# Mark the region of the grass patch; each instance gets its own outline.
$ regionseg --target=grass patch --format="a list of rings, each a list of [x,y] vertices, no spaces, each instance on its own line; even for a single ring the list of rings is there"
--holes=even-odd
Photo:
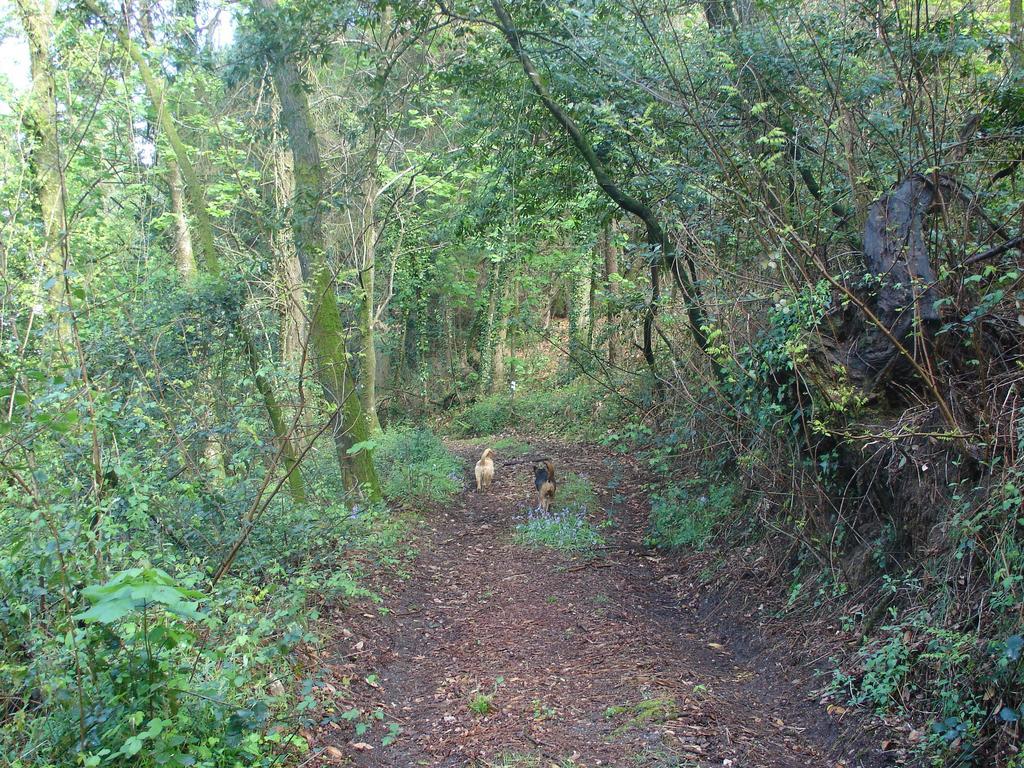
[[[586,477],[576,474],[568,474],[558,482],[558,500],[567,507],[584,507],[595,510],[598,506],[598,498],[593,485]]]
[[[494,703],[498,690],[504,683],[504,677],[498,677],[495,681],[490,692],[486,693],[478,689],[473,695],[468,704],[469,710],[475,715],[480,717],[485,716],[493,712],[495,708]]]
[[[616,737],[631,729],[640,728],[650,723],[659,724],[678,718],[680,711],[675,698],[660,698],[646,699],[636,703],[609,707],[603,713],[607,719],[623,719],[622,724],[617,727],[611,736]]]
[[[485,716],[493,711],[493,694],[476,693],[472,698],[468,706],[470,710],[474,715],[481,716]]]
[[[668,486],[651,496],[651,522],[648,543],[656,547],[668,549],[687,547],[703,548],[709,540],[718,523],[735,507],[739,494],[737,486],[733,483],[710,485],[695,479]]]
[[[463,465],[459,458],[448,450],[438,436],[426,428],[396,427],[386,431],[374,440],[375,448],[374,459],[385,495],[391,499],[405,502],[446,501],[463,487]]]
[[[491,761],[481,764],[486,768],[580,768],[580,764],[569,758],[560,758],[557,763],[546,757],[519,753],[507,753]]]
[[[497,454],[505,458],[516,458],[530,454],[536,451],[529,443],[513,437],[504,437],[494,442],[491,446]]]
[[[491,435],[483,437],[477,437],[466,440],[467,443],[482,450],[487,447],[494,450],[497,457],[504,460],[522,457],[536,452],[535,448],[527,442],[512,436],[506,436],[496,439]]]

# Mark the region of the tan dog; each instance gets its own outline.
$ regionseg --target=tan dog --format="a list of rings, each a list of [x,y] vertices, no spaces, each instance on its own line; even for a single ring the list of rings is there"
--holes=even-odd
[[[535,485],[538,495],[539,507],[543,512],[547,513],[553,501],[557,487],[553,465],[550,461],[546,460],[534,465],[535,481]]]
[[[475,464],[475,474],[478,492],[489,488],[494,476],[494,463],[492,458],[495,452],[492,449],[488,448],[484,450],[480,460]]]

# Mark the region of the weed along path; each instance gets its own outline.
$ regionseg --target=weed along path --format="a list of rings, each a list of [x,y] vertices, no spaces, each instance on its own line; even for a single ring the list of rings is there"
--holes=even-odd
[[[812,697],[817,682],[807,672],[764,657],[740,661],[720,633],[703,625],[679,600],[676,579],[659,557],[642,546],[646,509],[637,468],[622,456],[589,448],[576,458],[575,447],[530,438],[531,449],[553,457],[561,482],[555,510],[572,509],[552,523],[534,521],[529,531],[537,541],[586,548],[576,552],[526,544],[516,530],[534,499],[529,465],[501,467],[509,452],[499,452],[495,481],[489,492],[463,491],[444,508],[428,511],[416,535],[419,554],[410,565],[408,577],[391,585],[384,617],[350,610],[338,617],[338,631],[321,663],[324,719],[314,736],[310,764],[373,766],[529,766],[567,768],[571,766],[815,767],[888,765],[881,756],[849,744],[840,725]],[[465,461],[468,479],[483,444],[466,442],[451,446]],[[573,510],[586,514],[590,524],[578,524]]]

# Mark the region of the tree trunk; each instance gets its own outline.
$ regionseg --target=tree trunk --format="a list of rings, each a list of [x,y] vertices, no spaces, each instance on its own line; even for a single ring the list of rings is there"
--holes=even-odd
[[[304,308],[305,299],[301,269],[296,255],[290,243],[282,246],[279,253],[282,297],[281,330],[282,343],[281,348],[281,359],[285,369],[295,376],[300,374],[306,350],[308,331]]]
[[[277,240],[277,254],[281,279],[281,362],[291,375],[297,377],[301,374],[308,338],[308,325],[305,313],[305,299],[302,273],[294,245],[294,238],[290,224],[286,220]],[[274,160],[274,177],[275,206],[278,211],[285,211],[294,194],[294,180],[289,149],[278,146],[275,141]],[[279,117],[278,109],[274,109],[275,115]]]
[[[496,336],[493,353],[492,376],[490,391],[496,393],[504,390],[507,382],[507,376],[506,363],[508,339],[509,313],[511,308],[508,304],[509,300],[509,294],[506,284],[509,280],[510,274],[510,266],[504,266],[500,278],[501,282],[498,287],[498,296],[496,308]]]
[[[381,429],[376,407],[376,385],[375,278],[377,229],[375,219],[376,199],[379,193],[376,162],[377,133],[374,128],[371,132],[371,151],[363,187],[364,194],[359,239],[362,264],[360,274],[363,292],[361,307],[361,331],[363,359],[362,372],[362,401],[368,428],[372,435]]]
[[[573,375],[581,370],[589,367],[592,342],[592,309],[593,265],[590,253],[587,253],[570,276],[571,281],[569,295],[569,370]]]
[[[497,338],[494,348],[494,354],[492,368],[492,380],[490,389],[492,393],[504,391],[507,381],[507,376],[505,360],[507,353],[508,325],[503,316],[498,323]]]
[[[1021,66],[1024,61],[1024,8],[1022,8],[1022,0],[1010,0],[1009,5],[1010,27],[1010,75],[1015,76],[1020,74]]]
[[[175,263],[180,276],[186,281],[190,281],[196,274],[196,263],[190,230],[186,215],[180,170],[175,160],[169,159],[167,163],[167,179],[170,193],[171,211],[173,219],[172,234]]]
[[[620,364],[621,356],[616,305],[618,297],[618,255],[614,241],[615,231],[614,223],[610,222],[602,229],[601,240],[605,273],[607,357],[609,365],[616,366]]]
[[[333,432],[337,456],[346,487],[353,491],[365,488],[371,498],[379,498],[380,492],[371,452],[367,445],[369,429],[348,365],[345,337],[335,293],[335,280],[326,256],[323,214],[325,193],[319,143],[309,108],[304,81],[296,62],[287,52],[278,50],[271,55],[270,66],[281,109],[281,116],[292,152],[295,186],[293,202],[293,228],[296,248],[310,308],[310,339],[319,379],[326,398],[337,408]],[[276,0],[260,0],[266,10],[276,9]]]
[[[502,260],[492,261],[487,281],[487,304],[484,310],[478,338],[479,373],[478,389],[481,395],[491,393],[494,377],[494,367],[498,338],[498,328],[502,289]]]
[[[56,3],[52,0],[16,0],[29,44],[31,79],[31,87],[23,121],[26,131],[32,141],[29,159],[43,230],[42,253],[42,270],[48,315],[54,320],[59,334],[61,325],[59,308],[64,299],[64,267],[61,242],[64,220],[64,205],[61,187],[60,153],[58,140],[55,83],[50,56]]]

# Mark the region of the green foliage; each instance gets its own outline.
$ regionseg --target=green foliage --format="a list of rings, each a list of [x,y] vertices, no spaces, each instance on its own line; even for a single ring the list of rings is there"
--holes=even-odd
[[[604,193],[510,59],[506,42],[494,28],[460,22],[479,9],[461,6],[440,28],[429,3],[377,7],[299,0],[235,6],[234,46],[212,46],[173,2],[129,29],[166,85],[166,105],[201,172],[199,197],[214,222],[223,279],[181,274],[167,140],[110,27],[63,9],[36,73],[53,71],[59,154],[40,141],[29,97],[0,82],[0,210],[4,211],[0,339],[0,692],[0,751],[20,764],[256,765],[286,762],[308,701],[267,689],[298,674],[289,653],[309,633],[310,599],[370,600],[361,569],[402,566],[404,518],[346,494],[328,431],[312,447],[305,442],[333,410],[307,383],[320,360],[285,360],[283,267],[291,261],[304,198],[292,199],[287,147],[268,126],[291,119],[267,84],[266,62],[288,56],[305,74],[324,167],[292,169],[299,182],[322,172],[338,324],[370,299],[386,413],[397,423],[448,409],[469,391],[496,389],[454,417],[453,433],[485,437],[513,428],[571,439],[603,439],[660,477],[675,477],[683,460],[715,468],[711,481],[670,483],[653,494],[650,542],[663,547],[706,546],[748,486],[773,489],[778,530],[795,536],[810,570],[810,547],[828,547],[830,564],[852,540],[878,542],[872,561],[881,571],[905,566],[924,587],[883,592],[896,613],[864,647],[849,695],[869,708],[894,710],[914,691],[913,716],[934,718],[933,746],[968,761],[972,747],[1016,739],[1022,696],[1019,621],[1024,588],[1016,371],[1021,272],[1015,250],[971,266],[971,257],[998,243],[988,227],[926,224],[942,318],[929,345],[907,336],[968,426],[970,446],[934,427],[932,397],[917,376],[894,376],[897,386],[851,380],[842,364],[856,332],[876,332],[842,288],[869,302],[881,281],[861,278],[865,207],[911,170],[951,174],[961,190],[985,190],[969,207],[972,221],[1010,222],[1019,210],[1021,67],[1005,5],[935,4],[919,19],[907,5],[709,2],[662,9],[617,3],[515,4],[510,10],[554,100],[565,105],[612,180],[662,221],[698,296],[677,293],[666,270],[657,296],[649,268],[659,257]],[[389,498],[415,504],[449,499],[463,486],[464,468],[430,431],[400,427],[371,440]],[[579,552],[598,546],[595,493],[572,475],[559,488],[560,512],[532,517],[516,530],[521,541]],[[275,393],[305,455],[300,471],[309,504],[276,493],[283,466],[256,377]],[[41,169],[58,167],[67,214],[55,236],[62,264],[47,263],[47,228],[40,216]],[[905,477],[916,470],[918,485],[953,467],[970,481],[932,481],[927,537],[912,529]],[[877,476],[901,508],[879,524],[848,499]],[[791,604],[837,596],[846,587],[802,570],[792,582]],[[706,349],[693,348],[687,301],[703,305]],[[619,272],[603,279],[599,243],[612,238]],[[914,461],[924,450],[903,433],[925,434],[936,456]],[[648,31],[668,28],[672,43],[653,50]],[[491,446],[512,457],[530,450],[512,439]],[[878,447],[875,466],[850,461],[865,446]],[[650,362],[636,350],[645,330],[654,332]],[[211,584],[226,552],[238,552],[226,576]],[[957,139],[972,114],[986,133]],[[603,344],[617,333],[620,353],[612,364]],[[580,374],[569,386],[552,386],[566,369]],[[907,82],[929,97],[907,99]],[[725,374],[712,382],[708,356]],[[248,328],[258,349],[239,343]]]
[[[607,708],[603,715],[610,720],[621,720],[612,736],[618,736],[630,730],[644,727],[650,724],[656,724],[666,722],[679,717],[680,712],[678,704],[674,698],[654,698],[641,700],[633,704],[615,705]]]
[[[470,710],[474,715],[481,716],[485,716],[489,714],[493,711],[493,694],[477,693],[471,699],[468,706]]]
[[[563,387],[551,389],[543,387],[532,388],[512,398],[505,394],[493,395],[481,399],[453,418],[453,427],[457,434],[472,437],[492,435],[510,428],[535,430],[543,434],[567,435],[582,438],[593,438],[602,434],[606,424],[613,424],[621,417],[624,407],[615,395],[604,392],[592,383],[578,381]]]
[[[374,730],[375,726],[382,726],[386,718],[384,710],[380,708],[369,711],[365,711],[357,707],[353,707],[340,715],[341,720],[348,722],[352,725],[355,738],[361,740],[366,740],[369,734]],[[387,724],[387,728],[381,739],[381,746],[386,747],[394,743],[402,733],[401,727],[398,723],[392,722]]]
[[[497,677],[489,692],[476,691],[468,703],[468,708],[474,715],[482,717],[492,713],[494,709],[495,698],[499,689],[505,682],[504,677]]]
[[[463,488],[464,483],[462,462],[446,448],[440,438],[426,427],[396,427],[387,430],[374,439],[375,449],[374,458],[386,496],[391,499],[408,503],[438,502],[445,501]]]
[[[651,523],[647,541],[653,546],[670,549],[685,547],[703,548],[709,541],[718,523],[735,512],[740,494],[735,483],[707,484],[697,478],[669,485],[651,495]]]
[[[863,677],[852,702],[856,704],[868,704],[881,714],[885,714],[894,703],[903,702],[909,700],[909,691],[905,689],[907,675],[909,670],[909,651],[903,640],[901,627],[891,627],[889,637],[870,648],[862,651],[863,665]]]
[[[469,437],[486,436],[496,434],[508,428],[513,422],[514,416],[511,400],[505,395],[492,395],[478,401],[457,416],[453,422],[457,434]]]
[[[516,458],[528,455],[534,453],[535,449],[527,442],[514,437],[504,437],[492,442],[488,441],[478,441],[481,447],[489,447],[493,448],[497,455],[504,458]]]
[[[598,497],[593,485],[587,477],[574,473],[564,475],[558,482],[557,499],[559,504],[568,508],[598,510]]]
[[[127,569],[117,574],[105,584],[86,587],[81,595],[93,605],[89,609],[75,616],[79,621],[112,624],[139,610],[145,612],[156,605],[178,617],[196,620],[201,618],[201,614],[197,611],[198,601],[204,597],[201,592],[179,588],[168,574],[159,569],[146,567]]]

